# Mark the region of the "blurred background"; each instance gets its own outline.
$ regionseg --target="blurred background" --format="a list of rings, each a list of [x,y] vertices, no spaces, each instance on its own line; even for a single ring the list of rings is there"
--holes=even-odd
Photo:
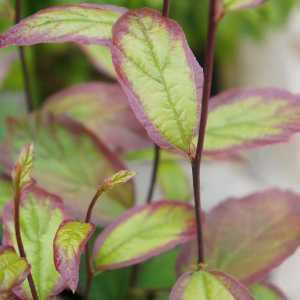
[[[230,88],[243,87],[273,86],[287,89],[300,94],[300,0],[270,0],[258,9],[233,13],[225,18],[221,24],[218,34],[216,63],[214,81],[214,93]],[[245,153],[242,162],[206,162],[202,169],[203,175],[202,190],[205,208],[209,209],[221,200],[230,196],[242,196],[261,189],[274,186],[291,189],[300,192],[300,137],[296,137],[287,144],[273,146]],[[75,84],[92,81],[114,81],[109,74],[102,73],[91,62],[91,54],[87,55],[79,46],[71,44],[41,45],[26,48],[26,55],[30,70],[31,86],[35,107],[40,107],[46,98],[65,88]],[[5,120],[8,115],[23,115],[26,111],[24,100],[22,75],[16,49],[0,49],[0,142],[5,133]],[[207,0],[172,0],[170,16],[181,24],[186,34],[191,47],[201,64],[202,61],[207,19]],[[300,294],[299,268],[300,264],[300,252],[290,259],[274,273],[272,280],[288,295],[290,300],[299,300]],[[24,0],[23,18],[43,8],[55,5],[84,2],[73,0]],[[162,5],[162,0],[96,0],[88,2],[112,4],[133,8],[138,7],[150,7],[160,9]],[[14,1],[0,0],[0,34],[13,24],[14,16]],[[137,177],[138,194],[143,197],[149,181],[149,164],[141,169],[145,176]],[[186,167],[187,177],[190,171]]]

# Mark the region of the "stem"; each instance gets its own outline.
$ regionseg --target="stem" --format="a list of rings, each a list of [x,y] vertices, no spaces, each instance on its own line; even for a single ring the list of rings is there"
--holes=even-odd
[[[86,258],[86,266],[87,276],[86,289],[84,295],[84,299],[88,300],[90,291],[91,289],[92,283],[94,276],[94,272],[92,263],[91,259],[90,248],[90,242],[88,241],[85,248]],[[92,216],[93,209],[97,201],[100,197],[104,191],[100,186],[89,205],[85,219],[85,223],[90,223]]]
[[[162,12],[162,14],[165,18],[166,17],[169,15],[170,3],[171,0],[164,0]]]
[[[19,56],[23,75],[24,87],[26,97],[26,101],[27,107],[28,112],[32,112],[34,107],[33,108],[32,90],[31,92],[30,79],[29,72],[26,60],[24,49],[23,47],[18,47]],[[21,0],[16,0],[15,13],[15,22],[16,24],[20,22],[21,18],[21,8],[22,10],[21,4]]]
[[[14,223],[16,238],[18,248],[20,256],[25,259],[27,260],[25,251],[24,246],[22,241],[20,223],[20,205],[21,195],[19,187],[16,187],[15,195],[14,200]],[[38,300],[38,296],[31,272],[30,272],[27,277],[32,296],[33,300]]]
[[[157,175],[159,166],[160,158],[160,150],[159,146],[155,145],[154,148],[154,154],[153,167],[152,171],[150,184],[146,200],[147,204],[150,204],[152,200],[155,186],[157,179]]]
[[[202,157],[203,150],[204,146],[205,136],[208,114],[208,104],[211,93],[212,81],[213,76],[214,58],[215,47],[216,39],[216,35],[217,27],[219,19],[218,12],[217,0],[210,0],[209,9],[208,31],[207,38],[207,43],[205,56],[204,75],[204,85],[202,99],[201,117],[200,118],[198,141],[197,145],[195,158],[192,159],[193,186],[194,186],[194,199],[195,203],[197,227],[198,256],[198,263],[200,264],[204,263],[204,254],[203,235],[201,223],[201,207],[200,184],[200,168]]]

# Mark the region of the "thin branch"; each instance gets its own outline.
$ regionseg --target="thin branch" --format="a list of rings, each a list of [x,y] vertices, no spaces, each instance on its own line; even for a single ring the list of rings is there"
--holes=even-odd
[[[21,234],[20,217],[20,210],[21,194],[20,189],[17,185],[14,198],[14,223],[16,239],[17,244],[20,256],[25,259],[26,259],[26,255],[25,250],[23,243]],[[30,272],[27,277],[33,300],[38,300],[38,296],[31,272]]]
[[[28,112],[32,112],[34,107],[33,104],[32,92],[31,89],[29,72],[28,67],[26,60],[24,49],[23,47],[18,47],[19,56],[21,64],[22,71],[24,84],[24,88],[26,99],[27,108]],[[20,22],[21,18],[21,12],[22,8],[21,3],[22,0],[16,0],[15,9],[15,22],[16,24]]]
[[[204,263],[205,258],[204,254],[203,235],[202,231],[201,210],[200,181],[200,168],[202,157],[203,150],[204,146],[205,136],[208,114],[208,104],[211,93],[213,75],[214,61],[214,56],[216,39],[216,35],[217,27],[219,19],[218,12],[218,0],[210,0],[209,9],[209,17],[208,26],[207,43],[205,56],[204,75],[204,84],[202,100],[201,115],[200,119],[198,141],[196,151],[196,155],[192,162],[193,183],[194,189],[194,197],[196,213],[197,229],[198,253],[198,263],[200,264]]]
[[[84,295],[84,299],[88,300],[94,276],[94,272],[92,263],[91,259],[90,246],[90,242],[88,241],[85,248],[86,266],[87,276],[86,289]],[[90,223],[91,221],[93,209],[97,201],[100,197],[104,191],[101,186],[95,194],[88,208],[85,220],[86,223]]]
[[[170,1],[172,0],[164,0],[162,12],[162,15],[166,17],[169,15],[170,5]]]
[[[158,170],[160,161],[160,150],[159,146],[155,145],[154,146],[154,152],[153,167],[152,171],[150,184],[146,200],[147,203],[150,204],[152,200],[155,187],[157,179]]]

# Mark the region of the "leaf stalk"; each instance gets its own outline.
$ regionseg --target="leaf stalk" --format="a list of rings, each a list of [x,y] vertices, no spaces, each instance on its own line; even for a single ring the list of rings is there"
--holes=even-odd
[[[196,154],[191,163],[193,178],[194,197],[195,207],[195,211],[197,226],[197,235],[198,257],[198,263],[203,264],[205,260],[204,245],[201,214],[202,214],[200,187],[200,182],[201,178],[200,173],[200,168],[204,146],[206,128],[208,116],[208,105],[211,94],[213,74],[214,64],[214,54],[215,50],[217,26],[220,19],[219,13],[218,0],[210,0],[209,5],[209,14],[208,25],[207,42],[205,54],[204,75],[204,85],[203,90],[201,112],[198,139],[196,150]]]

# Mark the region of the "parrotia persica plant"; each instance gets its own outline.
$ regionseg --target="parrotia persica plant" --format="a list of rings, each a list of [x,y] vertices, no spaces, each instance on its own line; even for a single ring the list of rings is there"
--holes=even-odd
[[[237,158],[242,150],[284,142],[300,130],[300,96],[275,88],[230,90],[211,97],[215,43],[218,26],[227,14],[243,9],[251,9],[264,4],[259,0],[209,0],[209,7],[207,43],[203,70],[196,60],[178,23],[168,17],[170,1],[165,0],[161,11],[145,8],[130,10],[112,5],[76,4],[47,8],[22,20],[0,36],[0,47],[35,45],[41,43],[77,43],[90,57],[94,64],[119,83],[87,83],[72,87],[49,98],[42,107],[21,118],[8,118],[6,137],[0,148],[1,176],[1,193],[6,195],[5,202],[1,208],[3,232],[2,245],[0,249],[0,299],[59,299],[73,293],[85,299],[103,299],[102,290],[111,285],[111,294],[104,299],[239,300],[285,300],[285,296],[268,281],[270,272],[294,252],[300,244],[300,195],[276,189],[261,191],[245,197],[226,200],[208,212],[202,211],[200,197],[200,165],[203,159],[220,160]],[[150,139],[154,144],[153,173],[146,204],[135,205],[134,191],[133,178],[136,174],[128,170],[123,161],[149,160]],[[183,159],[190,164],[193,177],[193,194],[180,164]],[[156,178],[164,195],[164,200],[152,199]]]

